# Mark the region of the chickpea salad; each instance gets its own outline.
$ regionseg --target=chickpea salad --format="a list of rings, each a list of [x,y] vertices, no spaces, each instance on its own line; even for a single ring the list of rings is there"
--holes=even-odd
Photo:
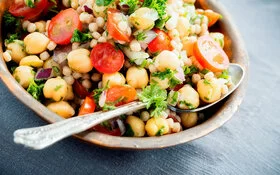
[[[222,17],[219,13],[209,10],[196,9],[194,0],[48,0],[14,0],[9,8],[3,15],[3,34],[5,41],[3,57],[16,81],[31,95],[43,104],[50,110],[62,117],[67,118],[102,111],[113,110],[122,105],[135,101],[143,101],[146,105],[146,109],[123,115],[94,126],[92,130],[115,136],[132,136],[136,137],[151,136],[159,136],[179,132],[203,122],[203,114],[193,113],[176,113],[169,110],[166,106],[171,105],[181,109],[193,109],[217,101],[226,93],[232,84],[231,78],[228,73],[229,59],[223,49],[224,45],[224,34],[216,32],[210,32],[211,27]]]

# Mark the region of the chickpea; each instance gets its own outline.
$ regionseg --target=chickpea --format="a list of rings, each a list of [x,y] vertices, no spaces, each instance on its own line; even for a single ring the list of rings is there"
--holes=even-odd
[[[11,54],[12,60],[16,62],[17,63],[19,63],[21,59],[25,57],[27,55],[24,48],[24,44],[23,41],[18,40],[14,40],[16,41],[7,45],[7,50],[10,50],[11,52]]]
[[[55,102],[51,103],[46,107],[50,110],[55,113],[64,118],[68,118],[72,117],[75,113],[75,110],[73,108],[69,103],[64,101],[59,101],[61,102]]]
[[[166,78],[163,80],[158,77],[151,76],[150,79],[150,83],[155,83],[162,89],[167,89],[169,86],[169,80],[170,79]]]
[[[45,97],[46,98],[50,98],[54,100],[55,101],[60,101],[64,99],[67,95],[67,90],[68,90],[66,81],[61,78],[62,77],[58,77],[56,78],[52,78],[47,80],[45,84],[43,89],[43,93]]]
[[[28,88],[29,85],[31,81],[33,81],[35,74],[32,67],[28,66],[20,66],[16,68],[13,74],[13,76],[18,83],[24,88]]]
[[[178,20],[177,27],[176,29],[178,30],[180,37],[184,37],[189,35],[189,30],[190,24],[188,19],[184,17],[180,16]]]
[[[220,99],[222,94],[222,86],[216,78],[213,78],[209,80],[204,79],[200,80],[197,85],[197,90],[199,94],[201,100],[207,103],[212,103]]]
[[[154,9],[149,8],[145,7],[142,7],[138,9],[132,14],[131,14],[129,19],[132,24],[138,29],[147,30],[151,29],[155,25],[155,21],[159,18],[158,15],[157,11]]]
[[[177,55],[174,53],[170,51],[164,50],[156,57],[155,58],[155,63],[154,65],[156,66],[157,70],[162,72],[166,70],[167,69],[175,70],[179,67],[181,63]]]
[[[126,123],[129,124],[133,132],[135,137],[141,137],[145,135],[145,125],[143,121],[139,118],[135,116],[128,116],[126,120]]]
[[[145,126],[145,129],[148,135],[151,136],[157,136],[161,135],[168,134],[170,130],[169,125],[166,119],[160,117],[158,118],[152,117],[154,118],[150,118],[147,122]]]
[[[90,72],[93,68],[93,66],[90,59],[90,51],[86,50],[88,49],[84,49],[80,48],[82,49],[77,49],[72,51],[67,55],[68,63],[69,67],[75,71],[81,73],[86,73]]]
[[[64,99],[64,100],[68,101],[66,100],[73,100],[74,99],[74,95],[72,85],[69,85],[68,83],[67,88],[67,93]]]
[[[43,34],[38,32],[35,32],[31,33],[24,38],[24,43],[26,52],[30,54],[39,54],[47,50],[47,47],[50,41],[48,37],[47,37]]]
[[[198,117],[197,113],[181,113],[180,115],[182,123],[182,125],[186,128],[190,128],[196,125],[197,125]]]
[[[43,61],[39,59],[39,57],[35,55],[29,55],[31,56],[27,56],[23,58],[22,59],[19,64],[20,65],[24,65],[34,67],[39,68],[43,66]]]
[[[149,81],[148,74],[145,68],[142,68],[133,66],[129,68],[126,74],[126,80],[129,85],[135,88],[142,88],[146,87]]]
[[[124,75],[118,72],[115,73],[111,74],[103,74],[102,79],[102,87],[106,87],[107,83],[109,88],[110,87],[117,85],[124,85],[126,80],[125,81],[125,77],[123,76]]]
[[[179,101],[177,105],[180,109],[193,109],[198,107],[199,105],[199,95],[197,91],[189,85],[185,85],[185,86],[178,90],[178,91],[180,94]]]

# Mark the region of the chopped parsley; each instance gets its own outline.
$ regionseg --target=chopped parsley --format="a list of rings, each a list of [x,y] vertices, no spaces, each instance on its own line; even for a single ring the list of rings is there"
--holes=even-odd
[[[63,87],[63,85],[57,85],[54,90],[57,91]]]
[[[39,101],[40,101],[40,100],[43,96],[43,92],[44,84],[41,84],[37,82],[37,83],[33,80],[29,85],[28,90],[27,88],[27,92],[33,96],[33,98],[34,98]]]
[[[163,111],[167,108],[167,91],[162,89],[157,85],[155,84],[151,84],[151,85],[144,88],[143,90],[138,96],[141,101],[146,104],[146,108],[148,109],[152,109],[151,116],[155,117],[159,117]]]
[[[204,79],[203,83],[204,81],[204,84],[208,85],[212,85],[211,84],[208,80]]]
[[[162,126],[158,131],[156,134],[156,136],[162,136],[164,132],[164,128],[166,127]]]
[[[228,79],[229,78],[229,74],[228,70],[223,70],[221,74],[218,78]]]
[[[129,6],[129,9],[128,14],[132,14],[138,7],[139,4],[140,6],[141,2],[138,0],[120,0],[120,4],[122,5],[125,4]]]
[[[128,124],[126,124],[126,131],[124,135],[129,137],[133,137],[134,135],[134,131],[133,131],[131,126]]]
[[[207,97],[205,97],[203,98],[207,101],[211,100]]]
[[[195,106],[194,108],[193,104],[190,103],[185,101],[180,101],[179,104],[182,104],[187,106],[189,110],[190,109],[195,109]]]
[[[171,90],[168,95],[167,101],[168,103],[169,104],[173,106],[176,106],[177,102],[178,104],[179,97],[179,93],[180,92],[176,91]]]
[[[73,34],[72,38],[71,39],[71,43],[77,42],[82,43],[90,41],[93,37],[90,33],[83,33],[80,31],[76,29]]]
[[[60,69],[56,66],[52,66],[53,71],[54,69],[55,74],[59,74],[60,73]]]
[[[208,69],[204,69],[199,72],[203,74],[204,74],[204,75],[208,73],[210,71]]]
[[[8,37],[10,38],[5,39],[5,45],[7,45],[14,42],[14,41],[19,39],[19,35],[16,33],[17,34],[12,34]]]
[[[197,73],[198,73],[199,69],[198,71],[198,68],[192,65],[192,66],[187,67],[189,66],[184,67],[184,74],[187,75],[191,75]]]
[[[8,29],[10,30],[6,31],[4,30],[4,31],[3,37],[4,36],[9,34],[8,33],[17,33],[21,33],[22,32],[22,28],[20,18],[15,17],[10,13],[7,11],[5,11],[3,17],[3,21],[4,25],[3,28]],[[6,34],[5,32],[6,32],[7,32]]]
[[[146,39],[147,37],[145,32],[139,32],[135,37],[137,41],[142,41]]]
[[[113,2],[115,0],[97,0],[95,1],[96,5],[101,6],[107,6]]]
[[[168,16],[164,18],[156,21],[155,26],[156,28],[163,29],[165,25],[165,24],[171,17],[172,16]]]
[[[143,7],[147,7],[150,8],[155,9],[158,13],[160,20],[163,19],[163,18],[166,13],[166,6],[167,0],[144,0]]]
[[[162,80],[166,79],[166,78],[170,79],[174,76],[174,72],[170,69],[166,69],[165,71],[161,72],[156,72],[152,73],[153,78],[154,77],[157,77]]]
[[[31,8],[34,8],[35,6],[34,2],[36,2],[36,0],[26,0],[24,1],[26,5],[27,6]]]

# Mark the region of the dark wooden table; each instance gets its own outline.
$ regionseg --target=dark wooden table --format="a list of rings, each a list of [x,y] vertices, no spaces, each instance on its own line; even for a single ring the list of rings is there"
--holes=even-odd
[[[43,121],[10,94],[6,87],[0,81],[0,174],[22,174],[129,174],[222,174],[231,174],[260,175],[280,174],[280,75],[280,0],[220,0],[228,9],[236,23],[245,41],[250,57],[250,78],[247,93],[243,103],[230,122],[214,132],[202,138],[192,142],[166,149],[145,151],[126,151],[108,150],[84,143],[73,138],[69,138],[47,149],[40,151],[33,151],[13,143],[13,132],[19,128],[45,125]]]

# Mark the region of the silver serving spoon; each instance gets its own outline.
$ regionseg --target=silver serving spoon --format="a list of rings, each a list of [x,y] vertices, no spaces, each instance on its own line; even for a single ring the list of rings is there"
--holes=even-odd
[[[71,135],[79,133],[88,129],[102,122],[129,112],[133,112],[145,108],[145,103],[139,102],[133,102],[122,106],[114,110],[106,112],[98,112],[94,113],[63,120],[55,123],[44,126],[31,128],[19,129],[14,132],[14,143],[21,144],[26,146],[37,150],[45,148]],[[241,66],[237,64],[230,64],[229,73],[231,76],[234,84],[232,88],[229,92],[216,102],[210,104],[196,109],[190,110],[181,110],[171,106],[169,106],[170,109],[177,112],[197,112],[205,109],[217,103],[233,92],[240,84],[244,78],[245,72]]]

